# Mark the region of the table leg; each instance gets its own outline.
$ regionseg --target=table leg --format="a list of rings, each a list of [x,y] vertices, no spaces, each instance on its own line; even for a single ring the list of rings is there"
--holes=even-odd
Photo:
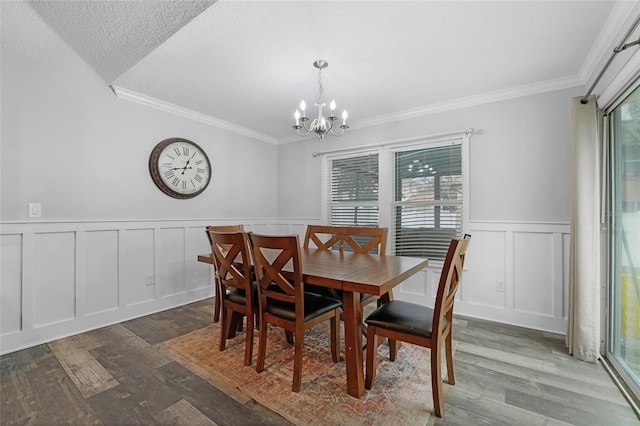
[[[343,312],[345,335],[345,351],[347,379],[347,391],[349,395],[359,398],[364,394],[364,378],[363,363],[362,340],[361,326],[362,322],[362,313],[360,301],[360,294],[347,291],[343,291]]]

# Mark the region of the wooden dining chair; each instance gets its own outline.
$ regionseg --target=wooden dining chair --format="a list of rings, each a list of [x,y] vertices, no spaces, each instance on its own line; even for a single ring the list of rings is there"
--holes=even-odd
[[[238,225],[227,225],[207,226],[205,230],[208,238],[209,236],[209,231],[220,232],[244,232],[244,226],[240,224]],[[220,313],[220,299],[219,295],[220,287],[218,278],[218,274],[214,264],[214,283],[215,287],[216,295],[214,303],[214,322],[219,321]],[[211,243],[211,239],[209,239],[210,245]]]
[[[220,336],[219,351],[225,350],[227,339],[235,337],[237,330],[242,328],[237,326],[245,316],[247,320],[244,365],[250,365],[252,360],[253,348],[254,319],[257,313],[256,287],[252,278],[252,270],[249,237],[243,232],[227,233],[208,231],[215,265],[218,272],[220,303],[222,320]]]
[[[386,250],[388,229],[384,227],[355,227],[324,225],[308,225],[306,229],[304,244],[305,249],[311,247],[311,242],[316,248],[327,250],[331,249],[344,251],[345,249],[356,253],[373,253],[385,256]],[[377,300],[377,297],[369,294],[360,293],[361,305],[363,307]],[[328,292],[335,297],[341,297],[340,293],[332,289],[318,288],[314,285],[313,290],[322,294]],[[392,294],[388,294],[387,297],[392,300]]]
[[[256,371],[261,373],[265,367],[267,329],[268,323],[283,328],[288,332],[293,334],[294,356],[293,392],[299,392],[302,380],[302,366],[304,343],[304,331],[326,320],[330,320],[331,352],[333,362],[339,362],[339,309],[342,304],[340,300],[304,291],[303,275],[298,236],[268,236],[251,233],[250,237],[254,255],[253,260],[258,283],[259,309],[259,344]]]
[[[365,388],[370,389],[375,379],[377,366],[378,336],[387,337],[391,341],[399,340],[431,349],[431,373],[434,410],[436,415],[441,418],[444,414],[444,404],[442,392],[441,355],[443,345],[445,346],[448,381],[451,385],[455,384],[452,353],[452,339],[453,309],[456,291],[460,285],[466,251],[472,236],[466,234],[463,240],[453,239],[450,243],[438,287],[434,308],[424,306],[402,301],[391,301],[381,306],[368,316],[365,321],[367,325],[367,342]],[[390,344],[390,360],[394,361],[396,357],[395,346]]]
[[[332,249],[345,250],[345,243],[347,250],[359,253],[376,253],[382,255],[386,254],[387,232],[387,228],[381,227],[354,227],[323,225],[307,225],[304,242],[304,247],[309,248],[311,241],[318,249]]]

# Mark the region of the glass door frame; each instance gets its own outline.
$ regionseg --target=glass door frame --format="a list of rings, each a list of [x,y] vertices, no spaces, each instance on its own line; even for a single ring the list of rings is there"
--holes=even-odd
[[[621,330],[614,330],[617,324],[613,317],[617,313],[613,311],[618,301],[618,290],[615,285],[617,269],[612,257],[617,250],[613,250],[614,238],[614,216],[616,212],[611,211],[614,207],[615,185],[613,162],[614,161],[615,127],[613,123],[613,111],[617,108],[635,91],[640,89],[640,76],[632,85],[622,92],[604,111],[602,131],[602,170],[601,191],[602,195],[601,228],[602,268],[603,296],[604,302],[603,311],[605,338],[601,347],[601,353],[604,357],[603,362],[611,375],[623,388],[636,403],[640,400],[640,377],[634,378],[625,366],[618,361],[615,354],[611,352],[614,339],[621,334]]]

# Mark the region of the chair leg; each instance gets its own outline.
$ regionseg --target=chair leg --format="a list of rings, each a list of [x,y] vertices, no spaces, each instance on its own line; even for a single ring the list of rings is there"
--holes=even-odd
[[[332,317],[330,321],[331,331],[330,335],[331,341],[331,349],[332,359],[335,364],[339,361],[339,350],[340,334],[340,330],[339,311],[336,311],[336,316]]]
[[[216,293],[214,301],[214,322],[218,322],[220,317],[221,309],[220,287],[216,276],[214,276],[214,281],[215,285]]]
[[[243,315],[240,313],[231,309],[227,309],[225,313],[227,317],[227,323],[225,323],[225,328],[227,331],[225,336],[229,339],[234,338],[236,335],[238,324],[242,324],[243,320]]]
[[[438,343],[434,343],[431,348],[431,365],[432,387],[434,410],[437,417],[444,417],[444,405],[442,391],[442,382],[441,359],[441,348]]]
[[[228,325],[231,321],[228,314],[227,310],[222,310],[221,315],[222,319],[221,320],[220,339],[219,344],[219,351],[224,351],[226,348],[226,340],[228,337]]]
[[[249,311],[246,316],[247,320],[247,329],[245,337],[246,338],[245,345],[245,354],[244,365],[247,366],[251,365],[253,352],[253,341],[254,329],[253,314]]]
[[[290,330],[285,330],[285,334],[286,340],[288,344],[293,344],[294,342],[293,332],[289,331]]]
[[[366,356],[365,379],[365,389],[371,389],[373,383],[375,379],[377,367],[377,359],[378,337],[375,333],[375,327],[370,325],[367,328],[367,341]]]
[[[292,392],[299,392],[301,388],[302,371],[302,367],[303,353],[304,347],[303,330],[296,330],[294,341],[294,368],[293,379]]]
[[[389,349],[389,357],[390,361],[395,361],[397,356],[398,351],[400,344],[400,342],[394,339],[388,339]]]
[[[263,318],[260,322],[258,355],[257,360],[256,367],[256,371],[259,373],[264,370],[266,351],[267,326],[267,325]]]
[[[455,380],[453,364],[452,349],[452,335],[450,330],[446,338],[445,345],[445,352],[447,367],[447,374],[448,382],[451,386],[455,384]]]

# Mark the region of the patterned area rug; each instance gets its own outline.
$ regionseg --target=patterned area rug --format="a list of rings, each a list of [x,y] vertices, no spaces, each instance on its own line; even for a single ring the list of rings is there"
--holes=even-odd
[[[226,351],[218,351],[220,327],[218,322],[207,327],[173,339],[165,343],[168,348],[206,371],[214,377],[222,380],[296,424],[311,425],[426,425],[433,407],[430,378],[430,361],[428,349],[406,344],[402,345],[395,362],[388,361],[388,346],[380,345],[378,353],[379,359],[377,376],[372,390],[367,390],[359,400],[346,394],[346,374],[344,358],[344,340],[341,345],[341,361],[335,365],[332,361],[329,346],[328,324],[321,324],[306,331],[302,386],[300,393],[291,392],[293,373],[293,346],[286,343],[284,332],[281,328],[269,328],[268,333],[265,369],[261,374],[255,371],[258,343],[257,336],[254,342],[254,360],[251,366],[243,366],[244,333],[239,333],[236,338],[228,341]]]

